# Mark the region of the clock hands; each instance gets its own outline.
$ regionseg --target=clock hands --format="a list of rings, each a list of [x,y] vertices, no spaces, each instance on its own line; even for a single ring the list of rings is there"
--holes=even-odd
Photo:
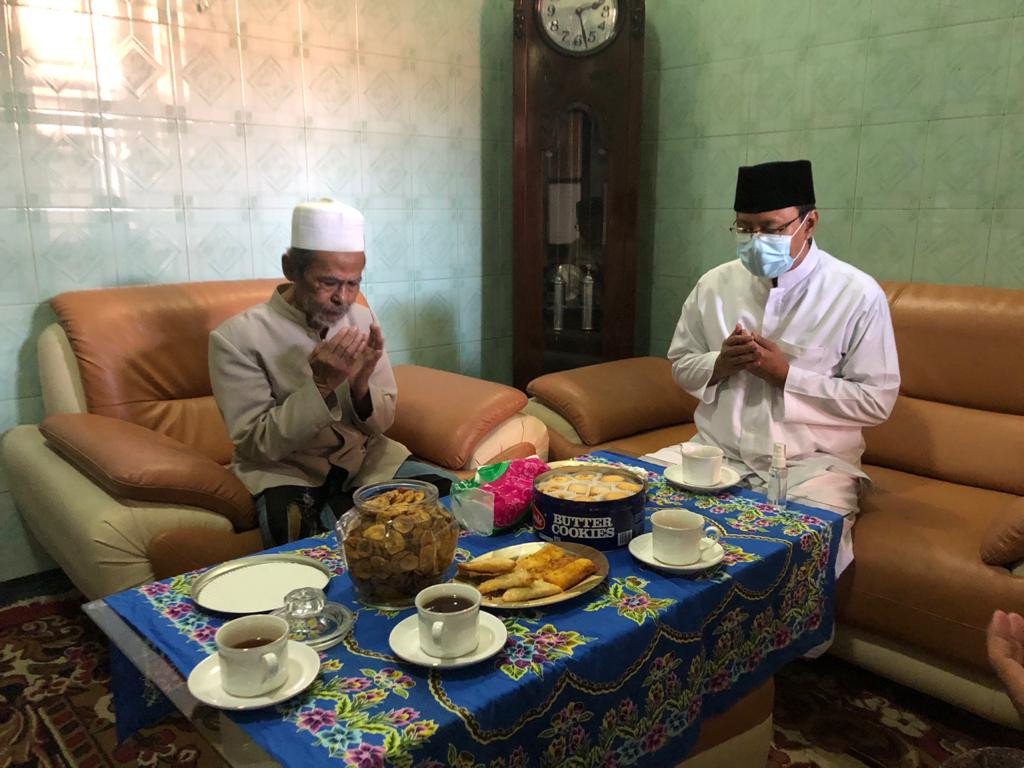
[[[582,8],[578,8],[575,10],[581,31],[583,43],[585,48],[589,48],[587,41],[587,34],[583,23],[582,16]],[[582,7],[585,8],[586,6]]]

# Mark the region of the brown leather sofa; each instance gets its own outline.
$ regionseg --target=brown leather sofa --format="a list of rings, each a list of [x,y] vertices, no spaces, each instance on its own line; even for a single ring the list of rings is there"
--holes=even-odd
[[[864,466],[874,485],[864,494],[854,533],[855,562],[839,582],[838,627],[832,652],[876,672],[995,720],[1020,727],[1020,721],[987,665],[984,632],[994,608],[1024,612],[1024,474],[1024,291],[905,283],[882,284],[890,303],[901,367],[901,393],[890,419],[883,425],[865,430]],[[686,439],[693,434],[692,401],[672,388],[669,363],[655,358],[637,358],[539,377],[527,387],[533,398],[527,409],[550,426],[552,457],[563,458],[599,448],[639,455]]]
[[[207,364],[208,333],[228,317],[267,299],[278,281],[252,280],[108,289],[61,294],[50,302],[60,322],[45,329],[39,340],[39,364],[46,418],[40,426],[19,426],[4,435],[1,452],[11,492],[28,528],[86,596],[93,598],[261,548],[251,496],[227,468],[233,448],[211,393]],[[537,453],[547,457],[547,431],[542,423],[521,413],[527,397],[511,387],[417,366],[395,366],[399,395],[395,422],[388,433],[422,459],[458,473],[470,474],[479,464]]]

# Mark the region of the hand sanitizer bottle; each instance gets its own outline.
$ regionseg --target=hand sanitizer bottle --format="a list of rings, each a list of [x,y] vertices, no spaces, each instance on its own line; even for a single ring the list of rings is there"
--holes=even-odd
[[[777,513],[785,510],[787,505],[788,483],[788,470],[786,465],[785,444],[781,443],[775,443],[768,475],[767,488],[767,499]]]

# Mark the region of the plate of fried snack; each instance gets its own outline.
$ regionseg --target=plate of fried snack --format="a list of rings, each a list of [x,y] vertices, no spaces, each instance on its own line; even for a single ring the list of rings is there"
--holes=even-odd
[[[481,605],[494,608],[525,608],[541,606],[572,599],[594,588],[604,580],[609,570],[609,564],[603,553],[589,546],[567,542],[552,543],[532,542],[494,550],[464,563],[459,563],[455,580],[474,585],[482,594]]]

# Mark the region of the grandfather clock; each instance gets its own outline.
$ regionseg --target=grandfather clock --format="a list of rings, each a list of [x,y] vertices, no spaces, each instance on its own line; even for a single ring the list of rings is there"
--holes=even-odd
[[[513,366],[515,385],[521,388],[538,375],[634,354],[636,231],[645,9],[643,0],[514,0],[514,205],[513,304],[514,321]]]

